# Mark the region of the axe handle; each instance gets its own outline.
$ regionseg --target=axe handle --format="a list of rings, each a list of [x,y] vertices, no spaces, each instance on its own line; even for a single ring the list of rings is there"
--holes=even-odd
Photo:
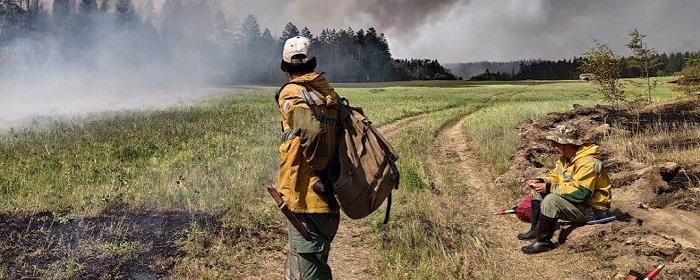
[[[305,240],[310,241],[311,239],[311,235],[307,228],[302,224],[293,212],[292,213],[288,206],[284,201],[281,196],[277,191],[277,190],[271,187],[267,187],[267,190],[275,201],[278,207],[283,214],[291,224],[302,236]]]

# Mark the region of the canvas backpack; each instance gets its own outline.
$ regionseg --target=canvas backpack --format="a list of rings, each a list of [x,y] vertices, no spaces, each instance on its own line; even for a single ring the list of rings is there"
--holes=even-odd
[[[399,187],[399,173],[396,163],[398,156],[386,139],[376,130],[364,114],[362,108],[350,106],[349,102],[344,97],[337,103],[338,117],[337,157],[333,161],[338,167],[337,178],[333,186],[333,193],[340,207],[347,216],[353,219],[361,219],[375,211],[387,199],[387,207],[383,223],[388,223],[391,205],[391,192]],[[322,118],[315,102],[309,99],[320,95],[307,85],[298,83],[308,89],[308,93],[300,93],[306,102],[313,111],[316,118]]]

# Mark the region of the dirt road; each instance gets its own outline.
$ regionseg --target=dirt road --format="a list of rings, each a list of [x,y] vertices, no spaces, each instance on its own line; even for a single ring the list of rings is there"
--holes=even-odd
[[[492,183],[494,177],[475,154],[471,143],[464,127],[464,118],[455,123],[446,125],[436,138],[433,152],[428,164],[435,187],[446,195],[454,194],[456,190],[466,189],[469,196],[467,200],[474,203],[464,203],[461,211],[467,217],[466,221],[453,221],[474,224],[482,236],[488,236],[486,243],[488,247],[488,259],[483,260],[483,265],[477,267],[475,274],[482,278],[505,277],[556,279],[590,279],[590,274],[583,276],[580,271],[588,271],[597,264],[597,260],[591,256],[573,252],[564,248],[536,256],[526,256],[520,252],[520,247],[527,244],[516,239],[516,234],[527,229],[528,225],[520,222],[511,217],[497,217],[490,214],[492,210],[509,205],[509,190],[496,188]],[[338,279],[377,279],[376,273],[370,265],[378,256],[379,245],[378,234],[372,231],[366,221],[355,221],[343,219],[331,255],[330,263],[334,270],[334,276]],[[403,126],[430,114],[419,114],[394,121],[379,128],[390,140],[398,136]],[[559,265],[552,266],[552,262]],[[610,276],[600,276],[606,278]]]
[[[429,162],[432,180],[436,184],[436,188],[448,195],[458,189],[467,189],[469,203],[465,203],[462,211],[469,221],[456,221],[478,224],[478,231],[484,236],[488,236],[488,255],[491,260],[484,260],[483,265],[477,268],[476,274],[483,278],[488,278],[504,276],[530,279],[536,277],[547,279],[590,279],[590,274],[583,276],[580,271],[588,271],[598,263],[594,257],[573,252],[564,248],[536,256],[526,256],[520,252],[520,247],[527,244],[516,239],[515,235],[520,231],[526,230],[528,226],[510,217],[496,217],[491,215],[491,210],[508,205],[513,202],[508,200],[510,190],[498,189],[491,183],[493,178],[487,167],[480,163],[473,150],[472,144],[463,127],[464,119],[453,124],[449,124],[436,136],[433,156]],[[337,279],[376,279],[377,275],[369,265],[377,258],[379,247],[378,234],[373,233],[366,222],[343,219],[331,255],[330,263]],[[395,121],[382,127],[381,131],[391,139],[397,136],[403,126],[429,114],[420,114]],[[552,262],[560,265],[551,266]]]
[[[512,217],[492,216],[491,211],[509,205],[510,190],[496,188],[493,184],[493,178],[487,166],[481,164],[473,149],[472,144],[463,126],[464,119],[454,124],[448,126],[437,136],[433,160],[431,160],[431,168],[433,175],[441,179],[436,180],[439,189],[466,188],[468,196],[465,200],[462,210],[470,221],[478,226],[477,231],[488,238],[487,243],[489,260],[488,265],[478,266],[476,274],[484,278],[503,277],[525,279],[591,279],[592,274],[582,275],[582,271],[588,271],[597,264],[597,260],[593,257],[569,251],[563,248],[535,256],[528,256],[521,253],[520,247],[528,244],[515,238],[516,234],[527,229],[528,225],[520,222]]]

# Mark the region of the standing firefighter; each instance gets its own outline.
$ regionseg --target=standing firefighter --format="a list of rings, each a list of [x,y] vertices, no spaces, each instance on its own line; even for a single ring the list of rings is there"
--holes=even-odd
[[[585,224],[588,220],[605,218],[611,202],[611,184],[598,154],[599,146],[585,143],[580,139],[576,128],[569,125],[559,125],[546,137],[549,141],[559,159],[554,170],[544,177],[536,179],[527,180],[526,185],[533,189],[532,212],[532,225],[530,231],[517,235],[520,240],[535,240],[532,244],[523,247],[522,251],[527,254],[534,254],[551,250],[556,246],[551,240],[552,236],[558,227],[558,219],[566,220],[576,224]]]
[[[332,279],[331,269],[327,263],[331,244],[339,225],[339,208],[333,194],[333,184],[337,177],[338,165],[336,157],[338,138],[338,107],[339,97],[323,75],[314,71],[316,66],[316,58],[312,56],[310,39],[298,36],[285,41],[281,68],[288,76],[290,81],[281,88],[276,98],[281,116],[282,136],[282,143],[279,148],[281,159],[277,181],[277,190],[282,196],[286,205],[292,213],[292,220],[300,220],[301,228],[290,223],[289,228],[290,247],[285,270],[285,279]]]

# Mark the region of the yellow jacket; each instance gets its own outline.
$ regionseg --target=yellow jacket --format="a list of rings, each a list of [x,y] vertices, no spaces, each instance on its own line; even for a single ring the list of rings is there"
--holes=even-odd
[[[330,151],[334,151],[337,139],[337,130],[335,126],[337,119],[337,111],[334,106],[330,106],[322,113],[324,121],[318,122],[303,95],[309,93],[318,98],[317,100],[329,105],[337,104],[339,96],[321,73],[310,73],[294,79],[290,82],[307,85],[290,84],[281,89],[277,100],[281,117],[282,129],[288,133],[292,133],[291,137],[285,137],[279,148],[281,160],[279,167],[277,181],[277,189],[282,195],[290,210],[297,213],[337,213],[339,208],[330,206],[326,199],[314,191],[312,187],[322,181],[315,173],[325,167],[326,163],[331,155]],[[314,139],[331,146],[321,149],[317,148],[313,145]]]
[[[598,154],[599,146],[595,145],[585,145],[580,147],[576,154],[569,163],[564,163],[559,160],[556,165],[555,169],[550,172],[544,179],[550,187],[549,191],[560,195],[566,199],[574,203],[586,203],[597,210],[606,211],[610,208],[612,186],[601,161],[597,158]]]

